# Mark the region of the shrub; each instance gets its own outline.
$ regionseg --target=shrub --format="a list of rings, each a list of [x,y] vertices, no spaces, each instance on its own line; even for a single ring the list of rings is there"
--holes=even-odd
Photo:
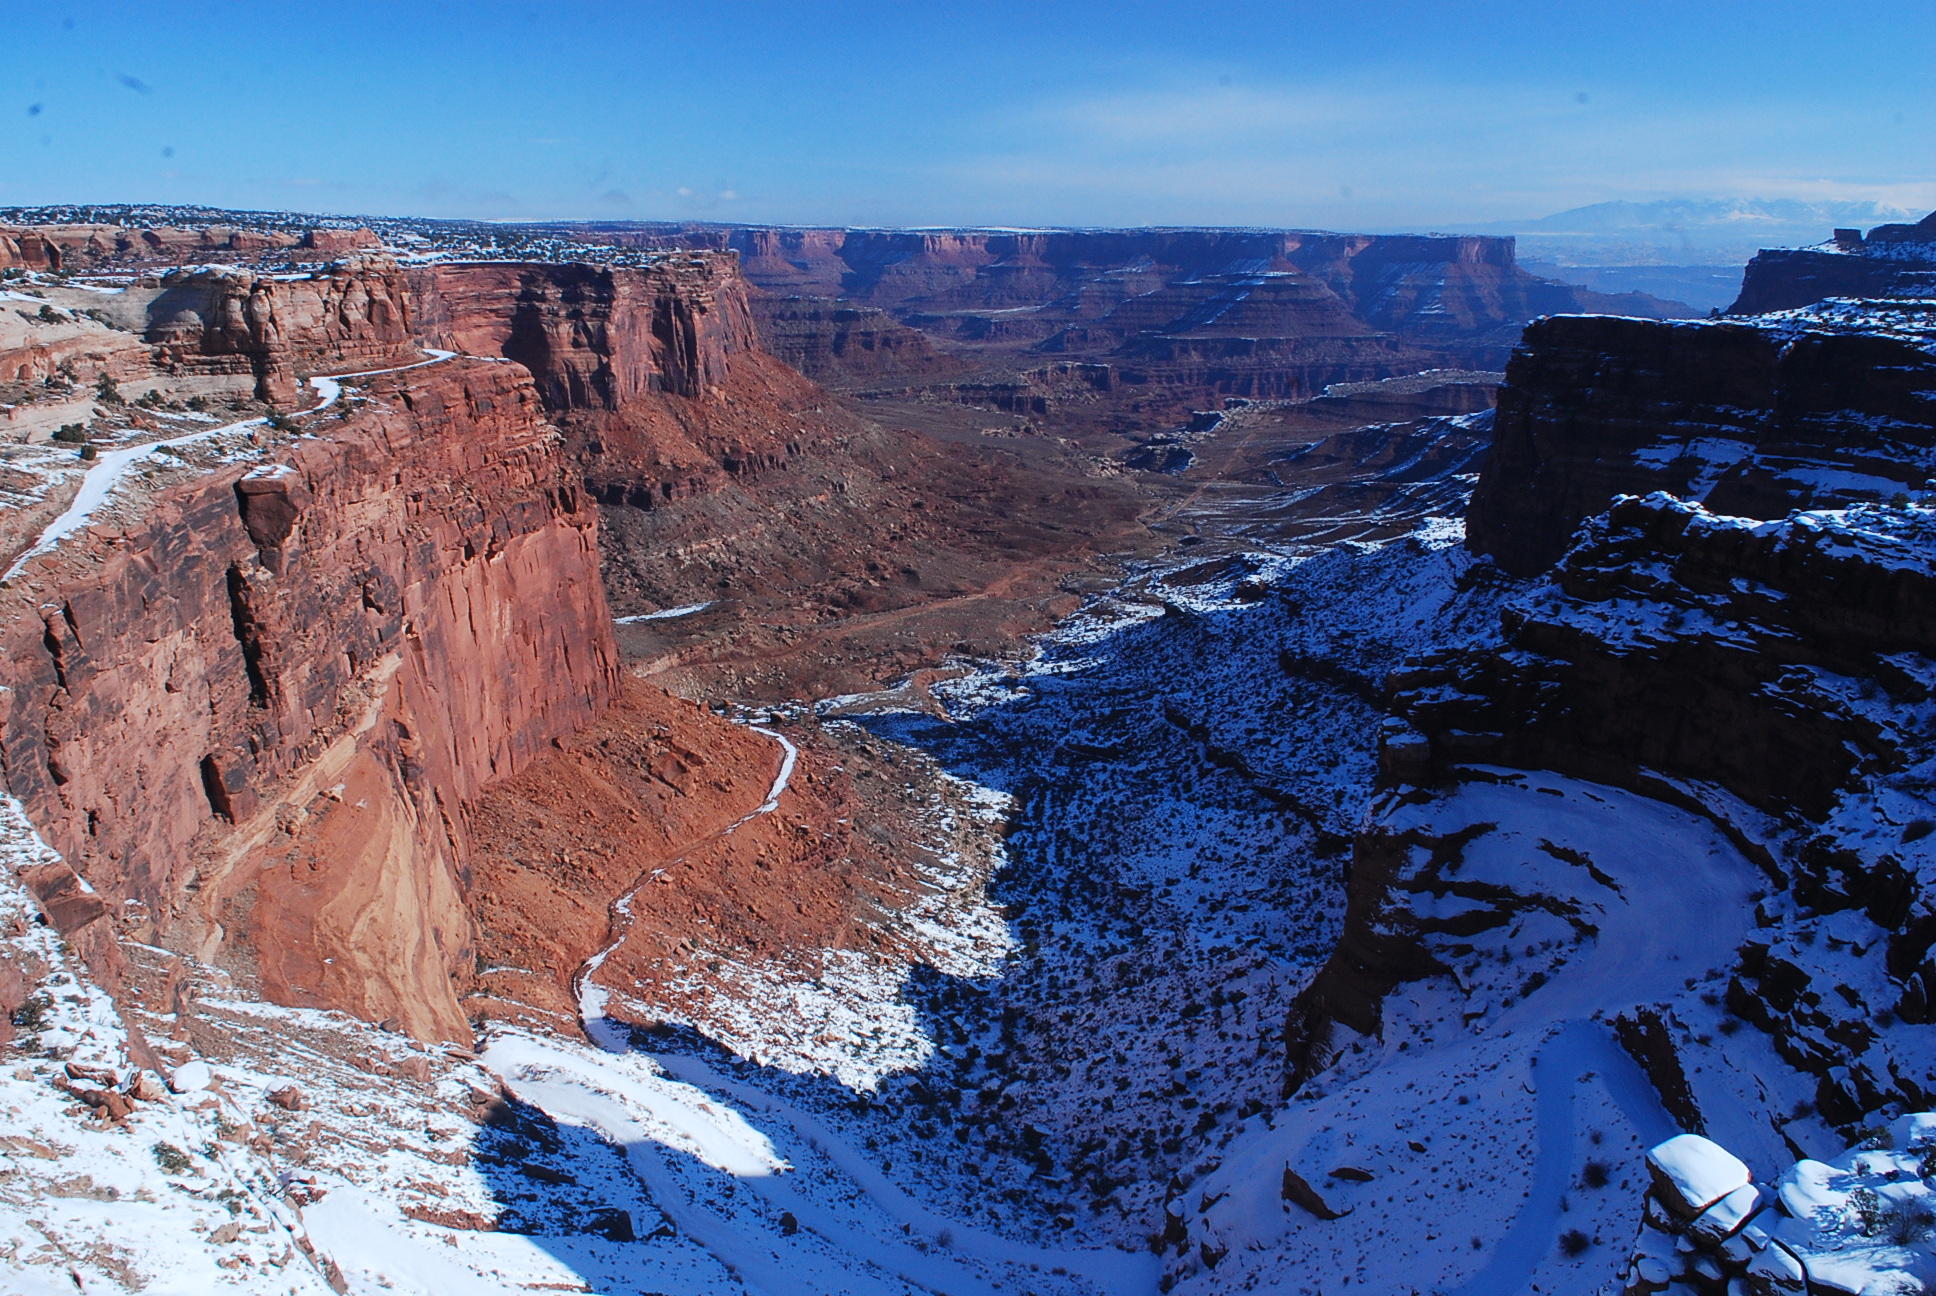
[[[1892,1140],[1889,1129],[1885,1126],[1876,1125],[1858,1128],[1851,1137],[1851,1143],[1859,1150],[1885,1150],[1891,1148]]]
[[[1563,1234],[1559,1241],[1559,1249],[1563,1255],[1570,1258],[1579,1256],[1591,1247],[1591,1239],[1582,1230],[1572,1229]]]
[[[103,372],[98,379],[96,390],[98,399],[108,405],[122,405],[124,401],[117,385],[108,373]]]
[[[63,322],[66,317],[49,305],[44,304],[39,307],[37,317],[40,322],[49,323]]]
[[[1586,1187],[1594,1189],[1604,1188],[1610,1180],[1610,1169],[1606,1162],[1598,1160],[1589,1160],[1582,1169],[1581,1182]]]
[[[26,999],[11,1015],[12,1026],[24,1032],[37,1032],[45,1027],[47,1014],[52,1006],[52,1000],[43,994],[37,994]]]
[[[152,1150],[155,1161],[165,1173],[180,1174],[187,1172],[192,1167],[192,1162],[186,1153],[174,1145],[165,1141],[156,1143]]]
[[[78,423],[67,423],[58,428],[51,436],[54,441],[71,444],[78,444],[83,443],[88,439],[84,426]]]
[[[1910,1246],[1925,1241],[1936,1227],[1936,1214],[1923,1202],[1900,1202],[1885,1210],[1884,1231],[1891,1243],[1900,1246]]]

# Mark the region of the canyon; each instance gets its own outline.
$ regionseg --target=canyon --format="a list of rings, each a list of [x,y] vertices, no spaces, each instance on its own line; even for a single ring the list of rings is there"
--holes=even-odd
[[[1936,1279],[1929,1227],[1931,948],[1931,485],[1936,476],[1929,221],[1756,258],[1734,311],[1714,320],[1533,278],[1503,238],[1194,230],[852,230],[649,224],[491,226],[154,209],[0,212],[0,776],[0,1097],[0,1273],[21,1290],[882,1292],[1913,1292]]]

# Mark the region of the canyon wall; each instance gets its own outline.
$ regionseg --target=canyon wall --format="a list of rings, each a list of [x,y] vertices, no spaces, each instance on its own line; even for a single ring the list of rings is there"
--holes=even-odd
[[[665,246],[673,242],[738,251],[749,281],[775,294],[837,298],[893,310],[995,310],[1039,306],[1075,295],[1069,305],[1083,315],[1161,286],[1216,276],[1302,275],[1322,285],[1372,328],[1465,338],[1552,311],[1608,307],[1643,308],[1645,298],[1615,299],[1538,279],[1516,267],[1513,239],[1488,236],[1348,234],[1304,231],[1188,229],[1098,230],[948,230],[792,229],[688,225],[632,230],[593,226],[581,236],[641,246]]]
[[[596,517],[528,376],[515,367],[459,361],[374,381],[375,399],[253,467],[223,468],[158,490],[140,516],[78,534],[27,569],[7,592],[0,753],[8,785],[73,871],[32,880],[67,932],[98,947],[115,932],[248,967],[275,1000],[344,1008],[427,1036],[466,1037],[457,997],[475,959],[463,887],[469,807],[487,782],[514,773],[550,740],[588,723],[612,693],[618,665],[597,568]]]
[[[1724,513],[1757,518],[1893,495],[1922,485],[1936,451],[1926,392],[1936,384],[1936,358],[1914,341],[1832,324],[1784,329],[1741,322],[1660,322],[1603,317],[1555,317],[1529,325],[1508,367],[1499,399],[1492,464],[1473,496],[1467,527],[1471,546],[1516,575],[1541,571],[1560,557],[1578,525],[1620,495],[1666,490]]]
[[[452,264],[411,271],[411,286],[423,333],[435,345],[517,361],[533,374],[547,413],[567,431],[593,491],[605,502],[650,508],[680,497],[708,493],[735,476],[771,468],[798,451],[807,432],[792,415],[821,399],[817,387],[764,351],[744,284],[731,256],[689,254],[667,257],[646,269],[567,264]]]
[[[378,254],[334,262],[311,276],[275,276],[229,267],[197,267],[164,273],[157,292],[137,292],[147,299],[141,335],[154,349],[155,362],[170,374],[245,373],[254,376],[258,398],[288,406],[302,399],[299,374],[360,372],[406,363],[417,358],[411,307],[402,273],[393,258]]]
[[[1763,250],[1746,267],[1741,293],[1730,309],[1730,314],[1755,314],[1807,306],[1834,297],[1926,298],[1936,291],[1936,212],[1916,223],[1882,225],[1867,232],[1841,229],[1830,243],[1814,248]]]
[[[194,259],[287,250],[306,259],[326,259],[380,246],[378,238],[368,229],[274,229],[225,225],[140,227],[106,224],[53,224],[0,228],[0,267],[68,272],[178,265]]]
[[[558,229],[581,240],[639,246],[682,245],[737,252],[786,355],[838,389],[895,405],[952,403],[1028,417],[1052,414],[1059,425],[1109,447],[1102,434],[1140,435],[1231,399],[1303,399],[1331,384],[1378,379],[1438,368],[1498,369],[1526,320],[1557,311],[1610,310],[1657,316],[1687,313],[1675,304],[1642,297],[1615,298],[1536,278],[1516,266],[1512,239],[1474,236],[1369,235],[1270,230],[899,230],[601,225]],[[1043,375],[1043,355],[1106,368],[1107,384],[1076,391]],[[925,336],[926,347],[887,326],[894,321]]]
[[[1437,798],[1495,768],[1546,771],[1636,792],[1713,820],[1766,875],[1768,891],[1727,986],[1726,1009],[1765,1032],[1776,1054],[1815,1084],[1811,1109],[1840,1124],[1889,1105],[1926,1106],[1931,1097],[1921,1033],[1882,1028],[1931,1016],[1936,924],[1927,902],[1936,868],[1924,806],[1935,745],[1926,708],[1936,689],[1936,625],[1927,614],[1936,580],[1928,509],[1916,502],[1936,457],[1936,431],[1916,394],[1936,380],[1928,342],[1853,330],[1840,315],[1813,328],[1786,321],[1714,326],[1558,318],[1532,328],[1500,398],[1497,441],[1471,508],[1470,545],[1510,571],[1538,574],[1507,602],[1496,639],[1420,658],[1393,676],[1380,784],[1384,806],[1359,839],[1345,936],[1293,1032],[1305,1066],[1319,1065],[1336,1030],[1377,1031],[1383,997],[1397,984],[1445,970],[1438,953],[1498,924],[1527,898],[1464,892],[1452,882],[1462,843],[1417,827]],[[1678,1086],[1671,1048],[1647,1060],[1665,1093]],[[1656,904],[1673,905],[1672,879],[1663,879]]]

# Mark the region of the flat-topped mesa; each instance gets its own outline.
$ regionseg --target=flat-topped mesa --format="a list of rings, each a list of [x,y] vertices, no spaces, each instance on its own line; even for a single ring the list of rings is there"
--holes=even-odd
[[[301,377],[310,373],[357,372],[388,367],[417,358],[411,305],[402,273],[393,258],[380,254],[355,256],[308,275],[269,275],[232,267],[196,266],[164,273],[148,307],[143,339],[155,347],[155,361],[166,371],[179,374],[252,374],[258,398],[285,405],[298,400]]]
[[[51,224],[26,227],[0,227],[0,267],[52,271],[124,270],[176,265],[226,255],[251,255],[282,250],[324,259],[380,247],[380,240],[368,229],[317,228],[304,230],[218,225],[187,227],[141,227],[106,224]]]
[[[1537,314],[1602,306],[1612,299],[1535,278],[1516,266],[1513,238],[1469,235],[1385,235],[1275,230],[1211,229],[924,230],[732,227],[689,225],[632,229],[592,228],[579,236],[634,246],[679,245],[737,250],[749,281],[771,293],[837,298],[896,311],[1005,310],[1049,305],[1092,317],[1138,294],[1179,282],[1226,276],[1306,274],[1334,292],[1362,321],[1374,327],[1456,339],[1520,323]]]
[[[1936,433],[1925,392],[1936,387],[1936,355],[1914,333],[1885,325],[1870,333],[1830,315],[1757,321],[1669,322],[1603,317],[1554,317],[1529,325],[1509,365],[1499,401],[1491,459],[1475,493],[1468,520],[1468,544],[1516,575],[1538,572],[1560,558],[1581,521],[1605,509],[1615,496],[1665,490],[1731,515],[1771,519],[1789,511],[1888,496],[1921,486],[1935,465]]]
[[[1746,266],[1741,293],[1728,312],[1737,316],[1803,307],[1834,297],[1927,297],[1936,294],[1936,212],[1918,222],[1881,225],[1867,232],[1839,229],[1827,243],[1811,248],[1762,250]]]
[[[421,309],[424,333],[468,353],[501,356],[521,363],[534,374],[548,407],[554,411],[615,410],[630,401],[658,393],[695,397],[724,382],[732,356],[759,349],[743,281],[731,256],[686,253],[643,268],[564,263],[456,262],[410,270],[411,287]]]
[[[526,373],[513,366],[455,360],[369,381],[375,399],[308,420],[307,436],[248,466],[214,466],[116,502],[110,514],[31,562],[0,597],[0,771],[66,865],[31,880],[46,907],[91,957],[121,935],[197,955],[246,972],[277,1002],[340,1008],[428,1037],[467,1038],[459,997],[474,969],[473,923],[463,895],[469,810],[482,789],[598,714],[617,685],[616,647],[599,577],[596,515]]]
[[[587,480],[603,501],[646,507],[713,488],[728,477],[770,468],[797,451],[805,432],[791,413],[821,401],[818,387],[764,351],[734,255],[684,252],[639,268],[560,263],[445,263],[408,271],[419,327],[432,344],[517,361],[532,372],[548,413],[566,430],[583,463]]]

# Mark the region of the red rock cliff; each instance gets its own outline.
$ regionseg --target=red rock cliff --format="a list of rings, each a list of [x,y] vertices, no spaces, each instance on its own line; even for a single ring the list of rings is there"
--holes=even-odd
[[[390,257],[376,254],[333,263],[312,277],[271,276],[234,268],[198,267],[167,274],[148,308],[144,340],[155,346],[157,363],[171,372],[253,373],[259,398],[287,404],[297,400],[299,372],[355,372],[406,363],[417,355],[413,342],[412,314],[402,273]]]
[[[119,931],[256,972],[266,993],[285,1002],[339,1007],[431,1037],[468,1034],[457,999],[475,964],[464,893],[469,808],[487,781],[516,772],[551,740],[590,722],[616,686],[616,653],[597,566],[596,519],[527,375],[512,366],[455,361],[375,381],[376,400],[345,421],[315,420],[320,437],[293,442],[265,467],[220,469],[161,492],[118,536],[107,522],[40,559],[1,598],[0,758],[8,786],[93,892],[62,875],[35,879],[45,903],[84,946]]]
[[[421,332],[435,345],[518,361],[533,373],[548,412],[567,430],[584,459],[586,477],[602,500],[641,507],[714,489],[729,477],[773,467],[797,451],[804,431],[791,412],[819,402],[819,389],[763,350],[734,256],[687,253],[641,269],[565,264],[456,263],[411,273]]]

